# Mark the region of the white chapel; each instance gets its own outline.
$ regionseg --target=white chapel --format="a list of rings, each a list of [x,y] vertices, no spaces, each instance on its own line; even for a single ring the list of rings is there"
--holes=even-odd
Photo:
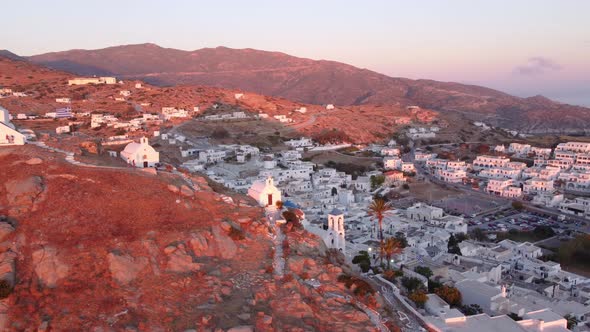
[[[140,138],[140,143],[133,142],[128,144],[125,148],[120,154],[123,160],[132,165],[136,167],[144,168],[149,167],[154,167],[159,161],[159,153],[153,147],[149,145],[148,139],[145,137]]]
[[[248,191],[248,195],[256,200],[262,207],[269,206],[275,206],[276,202],[281,200],[281,191],[275,187],[273,178],[270,175],[266,180],[256,181],[254,182]]]
[[[10,122],[10,115],[7,109],[0,106],[0,145],[25,145],[26,140],[25,136],[16,130],[14,125]]]

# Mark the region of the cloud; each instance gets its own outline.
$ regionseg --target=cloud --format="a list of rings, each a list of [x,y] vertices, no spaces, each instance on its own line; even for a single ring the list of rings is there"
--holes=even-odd
[[[561,66],[550,59],[540,56],[529,58],[526,64],[518,66],[514,69],[514,73],[517,74],[527,76],[534,76],[543,74],[549,71],[555,71],[563,69]]]

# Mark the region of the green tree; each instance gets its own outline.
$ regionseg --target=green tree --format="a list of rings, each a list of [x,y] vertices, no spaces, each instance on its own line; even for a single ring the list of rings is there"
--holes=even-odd
[[[403,277],[401,280],[402,286],[407,289],[409,293],[421,288],[424,288],[424,285],[420,279],[413,277]]]
[[[428,279],[429,278],[433,275],[433,274],[432,270],[428,267],[422,266],[418,266],[414,268],[414,272],[418,273],[422,275]]]
[[[512,205],[512,208],[518,211],[522,210],[524,207],[523,203],[519,201],[513,201],[511,205]]]
[[[360,268],[363,273],[365,273],[369,271],[371,266],[371,262],[370,257],[367,251],[359,251],[359,254],[352,259],[352,263],[355,264],[359,265]]]
[[[459,242],[453,234],[451,234],[449,238],[447,248],[448,246],[448,253],[454,254],[461,255],[461,252],[459,246]]]
[[[569,314],[563,317],[567,320],[567,328],[571,330],[578,325],[579,322],[576,317],[573,316]]]
[[[391,210],[392,208],[390,204],[386,202],[382,199],[376,199],[370,204],[368,214],[377,218],[379,227],[379,231],[380,247],[382,247],[384,239],[383,238],[383,220],[386,212]]]
[[[390,262],[393,256],[394,255],[401,252],[402,250],[401,244],[394,238],[387,238],[381,245],[381,254],[384,255],[387,261],[387,266],[389,270],[390,267]]]
[[[483,313],[483,309],[478,305],[476,304],[472,304],[470,305],[464,305],[457,308],[461,311],[461,312],[467,316],[480,314]]]
[[[374,190],[381,186],[382,186],[385,181],[385,176],[383,175],[372,175],[370,178],[371,186],[372,190]]]
[[[408,245],[408,243],[407,238],[406,238],[404,233],[402,232],[397,232],[395,235],[396,240],[399,242],[402,248],[406,248]]]

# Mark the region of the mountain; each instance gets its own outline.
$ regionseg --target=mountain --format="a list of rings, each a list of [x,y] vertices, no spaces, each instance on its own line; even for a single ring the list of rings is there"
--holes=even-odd
[[[97,50],[75,50],[37,55],[27,58],[36,63],[82,75],[115,75],[124,79],[141,79],[156,85],[197,84],[245,90],[271,96],[279,96],[295,101],[314,104],[361,105],[369,104],[378,105],[391,104],[404,106],[414,105],[445,112],[461,112],[472,119],[485,120],[491,124],[532,133],[563,132],[584,132],[590,121],[590,109],[557,103],[543,98],[520,98],[488,88],[464,84],[390,77],[376,72],[333,61],[316,60],[294,57],[283,53],[221,47],[187,51],[161,47],[154,44],[141,44],[110,47]]]
[[[2,57],[17,61],[26,61],[26,58],[24,58],[7,50],[0,50],[0,57]]]

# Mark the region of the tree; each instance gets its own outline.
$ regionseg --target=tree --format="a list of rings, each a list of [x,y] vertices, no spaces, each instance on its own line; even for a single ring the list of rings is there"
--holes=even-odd
[[[302,226],[299,218],[295,212],[291,210],[287,210],[282,213],[282,215],[286,222],[292,224],[294,227],[299,228]]]
[[[567,322],[567,328],[571,330],[578,325],[579,321],[578,322],[577,318],[569,314],[568,314],[564,316]]]
[[[462,299],[462,295],[458,289],[454,287],[446,286],[442,286],[435,290],[435,293],[446,302],[450,305],[453,306],[457,306],[461,304]]]
[[[405,248],[409,245],[408,244],[407,238],[406,238],[404,233],[402,232],[397,232],[395,235],[396,240],[401,244],[399,245],[403,248]]]
[[[414,302],[418,308],[423,308],[425,304],[428,299],[428,297],[425,291],[423,290],[418,290],[409,294],[408,298]]]
[[[524,207],[523,203],[519,201],[513,201],[511,205],[512,205],[512,208],[518,211],[522,210]]]
[[[372,190],[374,190],[381,186],[385,181],[385,176],[383,175],[372,175],[370,178],[371,186]]]
[[[461,255],[461,252],[458,244],[460,243],[452,233],[449,238],[447,248],[448,246],[448,253],[454,254]]]
[[[379,231],[380,247],[384,246],[383,245],[383,220],[386,212],[391,210],[391,205],[386,202],[382,199],[375,199],[370,205],[368,214],[377,218],[379,226]]]
[[[418,266],[414,268],[414,272],[418,273],[422,275],[428,279],[429,278],[433,275],[433,274],[432,270],[428,267],[422,266]]]
[[[384,255],[387,261],[387,266],[389,270],[390,267],[390,263],[392,256],[396,254],[401,252],[402,250],[401,244],[394,238],[387,238],[381,245],[380,250],[381,248],[381,254]]]
[[[541,225],[542,226],[536,226],[533,230],[534,235],[539,238],[543,239],[555,236],[555,234],[554,230],[550,227]]]
[[[226,138],[230,136],[229,132],[224,128],[222,127],[218,127],[214,129],[211,135],[212,138],[219,139]]]
[[[475,315],[483,313],[483,309],[478,305],[476,304],[473,304],[469,305],[464,305],[457,308],[464,314],[468,316],[473,315]]]
[[[515,321],[519,321],[523,319],[515,313],[510,313],[508,314],[506,315]]]
[[[401,281],[403,287],[407,289],[407,291],[411,293],[412,292],[418,289],[424,288],[424,285],[420,279],[413,277],[403,277]]]
[[[277,209],[281,210],[283,207],[283,202],[281,201],[276,201],[275,204],[277,208]]]
[[[371,266],[371,262],[370,257],[367,251],[359,251],[359,255],[353,257],[352,262],[354,264],[358,264],[362,272],[364,273],[368,272]]]
[[[472,237],[478,241],[485,241],[487,237],[484,231],[480,228],[475,228],[474,230],[473,228],[472,234],[471,232]]]

